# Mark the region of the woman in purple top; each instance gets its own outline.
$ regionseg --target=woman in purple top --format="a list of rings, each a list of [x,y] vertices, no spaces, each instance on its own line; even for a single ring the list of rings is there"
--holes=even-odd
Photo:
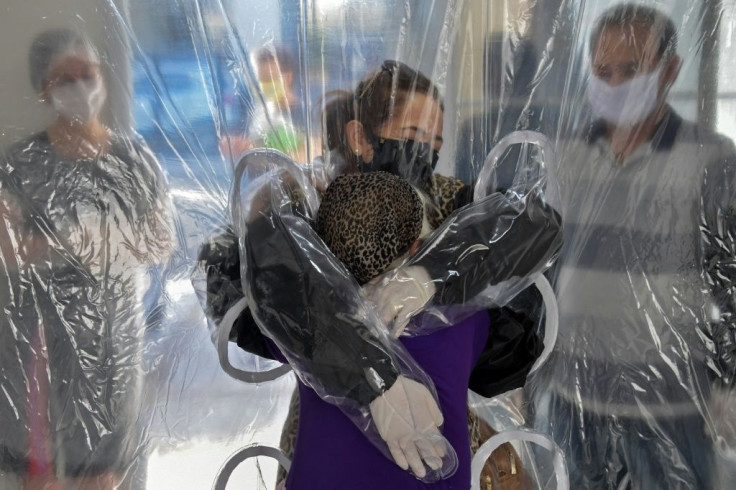
[[[489,329],[489,317],[487,311],[482,311],[453,326],[428,335],[400,339],[403,345],[434,382],[444,419],[442,433],[458,455],[458,469],[451,477],[432,484],[423,483],[381,454],[360,429],[337,407],[322,400],[313,389],[299,381],[300,408],[298,433],[292,466],[285,486],[290,490],[305,488],[336,489],[417,488],[466,489],[470,487],[470,445],[467,424],[467,393],[470,374],[486,343]],[[429,231],[419,196],[404,179],[384,172],[339,176],[327,189],[321,204],[317,220],[317,231],[330,249],[360,283],[364,284],[401,261],[419,244],[420,233]]]

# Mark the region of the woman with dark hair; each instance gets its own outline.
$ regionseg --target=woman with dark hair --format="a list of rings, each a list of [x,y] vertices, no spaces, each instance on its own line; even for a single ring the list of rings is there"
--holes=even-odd
[[[437,154],[442,144],[442,128],[444,104],[438,90],[427,77],[403,64],[395,61],[386,61],[379,70],[361,81],[354,92],[338,91],[329,95],[323,116],[324,143],[326,154],[342,159],[343,173],[381,170],[396,174],[403,173],[410,183],[426,191],[432,171],[417,164],[415,169],[407,165],[418,156],[416,163],[427,163],[432,166],[437,163]]]
[[[328,180],[341,173],[384,171],[403,177],[423,194],[427,216],[433,229],[444,223],[451,214],[473,202],[473,188],[457,178],[444,176],[434,172],[443,139],[442,134],[444,103],[436,87],[426,76],[402,63],[386,60],[381,68],[361,81],[354,92],[338,92],[326,106],[323,121],[326,172],[317,172]],[[561,242],[559,215],[547,205],[538,193],[532,190],[524,201],[525,209],[516,216],[507,233],[499,233],[490,245],[495,260],[482,260],[487,256],[482,254],[464,262],[435,250],[436,265],[424,263],[428,270],[417,272],[430,278],[420,281],[406,281],[404,277],[392,284],[386,282],[384,290],[371,289],[373,296],[387,297],[389,293],[405,292],[398,295],[404,303],[407,297],[439,296],[442,304],[462,304],[473,298],[487,283],[498,284],[514,277],[522,277],[542,269],[541,265],[553,257]],[[508,204],[503,202],[489,217],[463,229],[455,227],[443,242],[443,246],[460,256],[458,245],[471,249],[473,244],[484,244],[493,233],[493,225]],[[379,302],[386,325],[393,324],[395,336],[399,335],[409,319],[424,304],[406,305]],[[397,282],[419,286],[415,288],[395,288]],[[425,286],[431,288],[439,283],[440,290],[420,291]]]
[[[38,34],[29,51],[30,77],[34,89],[57,115],[48,128],[11,146],[0,163],[0,308],[5,313],[0,316],[0,472],[16,476],[23,489],[48,488],[117,489],[141,448],[135,427],[142,379],[140,361],[142,335],[144,330],[143,301],[149,269],[167,260],[172,244],[170,205],[166,195],[164,177],[157,161],[143,144],[116,134],[103,125],[100,115],[108,93],[97,50],[84,35],[66,29],[54,29]]]
[[[324,160],[313,166],[318,188],[325,189],[338,175],[359,172],[384,171],[404,178],[419,192],[430,227],[443,226],[443,232],[432,240],[431,245],[409,261],[394,274],[381,278],[367,290],[375,303],[383,323],[395,337],[400,335],[414,315],[429,304],[456,305],[465,303],[490,284],[498,285],[511,278],[524,276],[543,270],[554,256],[561,242],[559,215],[546,204],[538,193],[530,192],[521,211],[499,194],[472,205],[472,189],[458,180],[433,173],[442,140],[443,104],[437,88],[423,75],[400,63],[386,61],[382,67],[359,84],[355,92],[340,92],[327,104],[323,124],[326,154]],[[203,249],[201,259],[208,276],[207,312],[217,321],[242,295],[237,238],[232,235],[218,238]],[[270,356],[268,347],[259,335],[259,327],[273,334],[268,325],[255,323],[247,309],[232,328],[241,347],[261,355]],[[336,375],[324,377],[323,383],[335,385],[346,383],[350,385],[370,384],[369,380]],[[259,243],[246,240],[246,246],[255,247],[248,252],[250,270],[258,264],[251,259],[261,253]],[[314,363],[313,352],[330,351],[300,344],[304,356]],[[527,353],[518,369],[528,371],[536,355]],[[329,335],[314,333],[315,342],[331,342]],[[469,478],[469,464],[460,471],[459,481]],[[371,362],[371,355],[357,354],[355,358]],[[324,315],[340,319],[340,311],[330,311]],[[496,385],[500,393],[516,386]],[[361,348],[358,342],[350,346],[360,354]],[[349,363],[351,358],[342,355],[341,362]],[[362,372],[346,367],[345,372]]]
[[[430,218],[434,227],[438,226],[452,211],[472,201],[472,188],[461,181],[434,173],[443,139],[442,134],[444,103],[438,89],[426,76],[402,63],[394,61],[385,61],[381,68],[361,81],[354,92],[340,91],[329,94],[322,120],[325,163],[330,177],[344,173],[374,171],[386,171],[403,177],[431,198]]]

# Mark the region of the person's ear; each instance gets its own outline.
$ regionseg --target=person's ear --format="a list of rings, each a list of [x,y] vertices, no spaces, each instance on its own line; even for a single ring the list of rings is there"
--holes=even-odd
[[[678,78],[681,66],[681,58],[675,54],[670,57],[665,63],[660,81],[660,94],[665,94],[672,86]]]
[[[44,78],[41,85],[41,89],[38,93],[39,100],[44,103],[51,104],[51,98],[50,93],[51,85],[48,79]]]
[[[43,103],[47,104],[51,104],[52,102],[50,91],[48,85],[43,88],[43,89],[39,94],[39,100]]]
[[[364,161],[369,162],[373,160],[373,149],[365,133],[362,123],[356,120],[351,120],[346,125],[346,134],[347,142],[351,152],[356,158],[361,156]]]
[[[418,239],[414,241],[410,247],[409,254],[413,254],[423,245],[423,241],[422,239]]]

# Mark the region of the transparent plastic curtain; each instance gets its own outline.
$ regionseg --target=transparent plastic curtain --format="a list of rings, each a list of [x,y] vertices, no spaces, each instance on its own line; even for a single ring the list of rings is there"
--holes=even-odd
[[[540,7],[553,22],[539,23],[540,35],[556,41],[541,51],[533,85],[549,100],[558,99],[560,104],[541,103],[538,124],[557,136],[558,172],[565,219],[565,245],[552,274],[560,313],[560,333],[551,359],[527,384],[535,429],[551,434],[566,454],[572,488],[729,488],[733,483],[732,425],[733,337],[730,263],[733,256],[731,213],[733,198],[733,119],[729,114],[733,75],[728,63],[733,29],[733,2],[646,2],[671,19],[669,30],[677,35],[677,46],[664,47],[653,67],[654,84],[665,79],[670,86],[665,105],[648,130],[642,120],[651,114],[658,87],[619,99],[615,110],[598,87],[622,87],[616,83],[626,57],[608,43],[625,42],[638,34],[622,35],[620,23],[594,31],[600,18],[618,2],[550,3]],[[622,78],[639,84],[647,75],[644,53],[630,56],[640,76]],[[549,121],[543,115],[551,104],[557,112]],[[638,133],[641,144],[632,143]]]
[[[295,381],[291,374],[255,386],[225,374],[217,348],[221,334],[203,313],[204,276],[195,268],[200,247],[231,223],[228,201],[235,167],[245,149],[266,146],[282,151],[301,164],[323,155],[320,113],[331,90],[350,90],[388,58],[404,62],[432,78],[444,96],[443,144],[436,172],[475,184],[490,150],[512,130],[536,130],[555,144],[566,242],[556,266],[548,273],[560,305],[559,337],[551,358],[535,372],[524,391],[506,399],[474,403],[497,430],[521,425],[551,435],[566,455],[573,488],[650,487],[650,481],[665,482],[663,488],[728,488],[733,484],[734,434],[730,264],[734,251],[730,226],[732,147],[709,134],[736,135],[736,74],[729,62],[735,51],[736,7],[732,1],[641,1],[671,17],[678,36],[679,73],[666,99],[683,121],[667,149],[657,149],[645,140],[627,177],[609,159],[606,135],[589,144],[590,126],[599,119],[587,97],[593,70],[589,37],[600,15],[619,1],[401,1],[397,0],[209,1],[80,0],[3,6],[3,82],[0,86],[3,157],[1,248],[2,288],[0,411],[1,477],[16,487],[30,472],[38,478],[64,478],[73,489],[102,474],[135,488],[207,488],[231,453],[254,442],[277,447]],[[91,156],[60,151],[52,126],[57,113],[50,92],[43,103],[28,78],[28,54],[35,34],[54,27],[68,27],[88,35],[96,49],[107,94],[99,119],[115,137]],[[231,485],[272,488],[277,466],[259,461],[236,470]],[[549,489],[554,483],[549,456],[521,446],[524,468],[540,468],[534,484]],[[230,341],[228,363],[247,372],[266,372],[279,365],[245,352]],[[525,152],[512,147],[496,169],[498,186],[508,187]],[[100,161],[102,169],[132,165],[128,174],[83,174],[74,159]],[[513,306],[538,314],[539,302],[522,299]]]

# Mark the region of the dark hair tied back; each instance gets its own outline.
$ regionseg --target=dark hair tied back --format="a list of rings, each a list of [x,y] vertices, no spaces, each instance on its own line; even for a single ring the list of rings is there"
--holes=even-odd
[[[365,77],[357,86],[354,92],[344,91],[335,91],[327,94],[322,120],[325,151],[335,151],[348,162],[356,163],[356,158],[350,150],[345,127],[351,120],[357,120],[368,130],[375,134],[379,128],[401,110],[406,99],[412,94],[422,94],[430,96],[444,109],[444,104],[438,89],[425,75],[398,61],[386,60],[379,69]]]

